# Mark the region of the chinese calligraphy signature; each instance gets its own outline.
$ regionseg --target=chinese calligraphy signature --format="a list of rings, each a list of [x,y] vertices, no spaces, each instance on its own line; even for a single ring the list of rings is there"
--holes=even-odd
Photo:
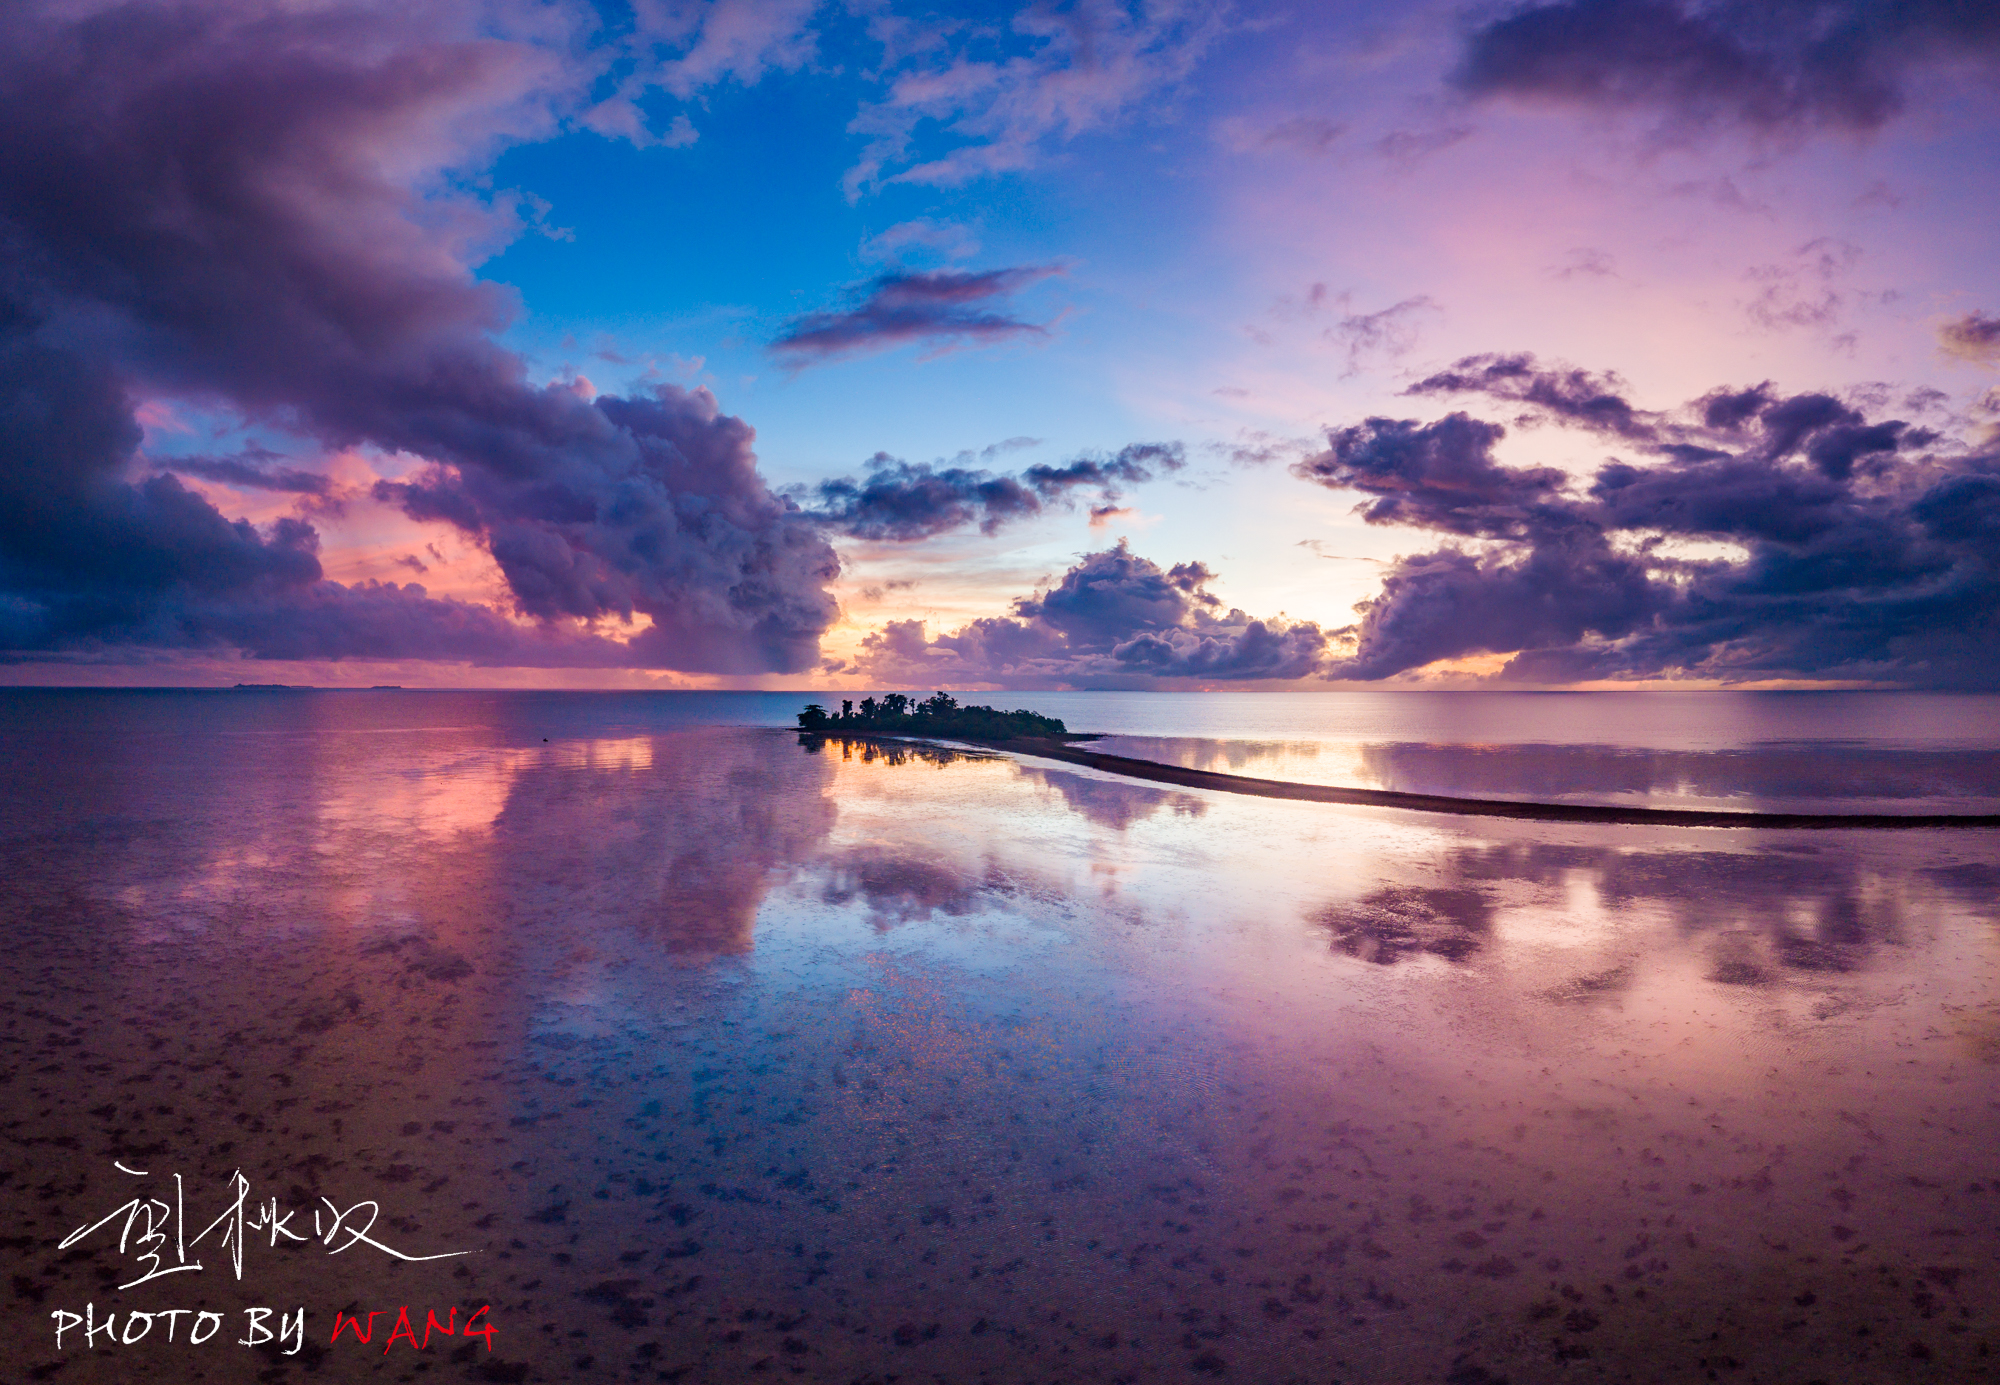
[[[370,1235],[382,1209],[375,1200],[363,1200],[343,1209],[323,1195],[312,1213],[312,1235],[292,1230],[293,1219],[302,1215],[298,1209],[282,1209],[276,1197],[252,1201],[250,1182],[239,1169],[228,1179],[226,1201],[219,1215],[190,1237],[188,1231],[185,1184],[181,1173],[173,1173],[171,1197],[136,1196],[96,1222],[78,1226],[57,1247],[63,1250],[120,1221],[118,1251],[146,1268],[138,1277],[117,1286],[121,1291],[172,1274],[202,1271],[203,1263],[188,1256],[215,1235],[214,1246],[227,1255],[237,1281],[241,1280],[245,1246],[251,1238],[266,1239],[273,1249],[283,1240],[298,1243],[315,1240],[334,1255],[362,1245],[401,1261],[416,1262],[453,1258],[473,1253],[465,1250],[412,1256]],[[150,1179],[151,1173],[113,1163],[121,1174]]]

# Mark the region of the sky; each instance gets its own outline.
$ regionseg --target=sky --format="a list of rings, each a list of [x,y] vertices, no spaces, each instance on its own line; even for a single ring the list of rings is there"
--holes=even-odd
[[[0,11],[0,681],[19,683],[771,688],[2000,687],[2000,6],[1953,2],[1594,0],[1509,4],[913,4],[898,0],[204,0],[198,4],[23,0]]]

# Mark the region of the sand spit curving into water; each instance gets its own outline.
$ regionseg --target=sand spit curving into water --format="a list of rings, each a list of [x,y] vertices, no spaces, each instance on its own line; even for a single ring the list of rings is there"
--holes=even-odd
[[[1209,771],[1099,752],[1054,740],[1015,739],[974,744],[1044,759],[1051,759],[1140,780],[1263,797],[1457,815],[1551,822],[1723,828],[1788,829],[1873,829],[2000,828],[2000,814],[1812,813],[1650,808],[1476,798],[1291,782]],[[909,738],[859,736],[852,739],[905,741]]]

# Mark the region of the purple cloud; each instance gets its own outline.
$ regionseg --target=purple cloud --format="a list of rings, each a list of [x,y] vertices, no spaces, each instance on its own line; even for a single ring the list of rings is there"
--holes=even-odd
[[[1438,304],[1427,295],[1417,295],[1372,313],[1344,313],[1340,322],[1324,332],[1325,339],[1345,344],[1349,365],[1342,378],[1350,378],[1361,373],[1364,357],[1378,353],[1392,357],[1403,355],[1415,345],[1419,334],[1414,318],[1421,311],[1438,311]],[[1347,296],[1341,295],[1344,307]]]
[[[1858,679],[1937,687],[1993,687],[2000,677],[2000,454],[1891,419],[1870,420],[1860,408],[1824,394],[1779,395],[1769,386],[1716,390],[1671,413],[1648,414],[1611,392],[1612,377],[1538,367],[1527,357],[1491,357],[1462,362],[1419,392],[1472,392],[1535,405],[1539,415],[1631,444],[1654,459],[1646,465],[1612,458],[1583,483],[1554,468],[1505,467],[1492,454],[1506,430],[1456,413],[1434,423],[1379,419],[1328,432],[1328,449],[1294,467],[1299,476],[1361,494],[1364,519],[1482,540],[1476,551],[1450,545],[1397,559],[1348,636],[1353,653],[1328,665],[1330,676],[1373,680],[1478,652],[1511,654],[1503,677],[1542,682],[1641,677]]]
[[[1524,404],[1541,415],[1599,432],[1637,439],[1652,438],[1659,422],[1633,408],[1621,395],[1626,384],[1613,373],[1598,374],[1568,366],[1543,367],[1530,353],[1508,355],[1492,354],[1463,358],[1446,371],[1434,374],[1403,391],[1412,396],[1473,393]]]
[[[332,482],[325,475],[292,467],[268,465],[278,457],[260,448],[252,448],[234,457],[193,456],[153,458],[154,464],[163,470],[194,476],[234,487],[319,496],[328,495]]]
[[[845,477],[826,480],[816,487],[818,506],[806,512],[826,526],[853,537],[871,540],[914,541],[976,522],[983,533],[992,534],[1008,520],[1041,512],[1038,496],[1013,477],[961,466],[936,467],[928,463],[910,463],[879,453],[869,461],[869,474],[860,480]]]
[[[2000,363],[2000,317],[1975,311],[1946,323],[1939,330],[1941,348],[1947,355],[1968,361],[1984,363]]]
[[[1406,395],[1476,394],[1526,405],[1519,423],[1556,422],[1634,444],[1644,450],[1686,461],[1725,457],[1701,431],[1722,431],[1736,437],[1747,422],[1758,422],[1763,455],[1780,460],[1803,448],[1812,464],[1829,475],[1846,476],[1860,459],[1896,451],[1908,425],[1899,421],[1868,424],[1860,412],[1832,396],[1816,393],[1775,400],[1769,381],[1748,390],[1715,390],[1687,408],[1699,412],[1701,423],[1634,408],[1622,395],[1625,384],[1614,372],[1595,373],[1567,366],[1542,366],[1531,354],[1470,356],[1408,388]],[[1933,440],[1934,435],[1918,430],[1907,439],[1920,444]]]
[[[1351,489],[1376,498],[1360,511],[1373,524],[1408,524],[1470,536],[1499,537],[1521,534],[1568,481],[1564,473],[1554,468],[1519,469],[1499,465],[1490,454],[1505,428],[1456,413],[1421,427],[1413,421],[1371,417],[1361,425],[1327,432],[1328,449],[1293,464],[1294,474],[1336,489]]]
[[[817,502],[804,511],[808,517],[836,532],[867,540],[914,541],[976,523],[983,534],[994,534],[1004,523],[1041,514],[1045,502],[1059,500],[1076,488],[1094,490],[1108,503],[1120,494],[1119,486],[1149,482],[1157,471],[1177,471],[1185,465],[1184,449],[1178,442],[1132,444],[1109,456],[1083,454],[1064,463],[1031,465],[1016,477],[971,467],[971,453],[961,454],[957,465],[912,464],[879,452],[870,462],[864,478],[833,478],[810,489]],[[793,493],[803,498],[809,493],[802,487]]]
[[[1655,110],[1682,125],[1738,124],[1764,130],[1825,128],[1862,131],[1877,129],[1901,110],[1909,78],[1921,67],[1971,62],[1991,68],[2000,60],[2000,13],[1991,6],[1947,0],[1772,0],[1696,6],[1677,0],[1564,0],[1528,6],[1472,31],[1452,82],[1475,97],[1515,97],[1597,108]]]
[[[956,631],[929,637],[921,620],[894,621],[864,640],[859,671],[891,684],[934,686],[994,683],[1014,687],[1144,688],[1170,680],[1211,682],[1301,678],[1317,671],[1327,639],[1317,625],[1254,619],[1239,609],[1225,610],[1205,586],[1215,575],[1197,561],[1162,569],[1120,543],[1113,548],[1086,555],[1049,590],[1015,601],[1013,617],[977,619]]]
[[[530,383],[523,362],[493,341],[511,311],[506,291],[473,278],[458,247],[506,241],[519,228],[506,207],[439,190],[445,172],[551,126],[551,102],[582,79],[553,50],[496,38],[469,13],[216,4],[193,7],[122,6],[93,13],[29,4],[0,11],[0,215],[9,235],[0,311],[0,645],[17,653],[122,644],[233,644],[266,657],[396,657],[626,664],[731,673],[808,669],[837,608],[825,588],[838,562],[814,526],[768,490],[755,470],[751,430],[699,390],[625,399]],[[510,585],[511,612],[433,599],[413,585],[349,588],[322,579],[312,525],[290,518],[263,529],[228,519],[169,476],[125,480],[140,441],[136,397],[198,397],[329,447],[367,445],[429,459],[416,481],[379,492],[419,518],[449,520],[492,551]],[[242,485],[286,477],[213,459],[168,465]],[[631,640],[607,639],[599,628],[649,623]]]
[[[857,304],[845,310],[808,313],[792,320],[770,348],[789,365],[800,367],[844,356],[922,342],[939,351],[957,343],[990,344],[1026,337],[1047,337],[1047,325],[1029,323],[1004,310],[1004,300],[1015,291],[1062,272],[1052,265],[975,272],[955,271],[888,273],[860,285]]]

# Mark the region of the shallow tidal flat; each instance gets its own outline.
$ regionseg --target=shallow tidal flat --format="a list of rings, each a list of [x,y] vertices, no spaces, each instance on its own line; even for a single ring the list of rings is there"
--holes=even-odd
[[[903,755],[747,728],[576,735],[526,716],[397,718],[326,710],[87,734],[95,753],[64,759],[58,734],[5,771],[1,1134],[11,1319],[0,1341],[0,1380],[259,1379],[1121,1381],[1960,1381],[2000,1377],[2000,839],[1975,831],[1817,834],[1508,823],[1185,792],[1004,756]],[[379,1200],[378,1239],[430,1261],[250,1238],[240,1281],[211,1241],[203,1270],[138,1285],[113,1233],[57,1244],[136,1194],[115,1164],[185,1175],[192,1228],[210,1221],[234,1170],[287,1206]],[[306,1348],[54,1343],[50,1314],[93,1300],[97,1312],[204,1307],[307,1309]],[[328,1343],[335,1312],[489,1306],[492,1342]]]

